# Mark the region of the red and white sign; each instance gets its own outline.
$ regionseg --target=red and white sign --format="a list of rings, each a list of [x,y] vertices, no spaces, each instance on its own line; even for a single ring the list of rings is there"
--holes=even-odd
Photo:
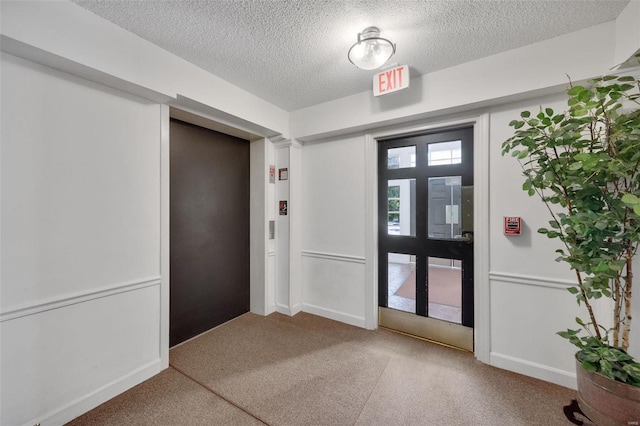
[[[521,217],[504,217],[504,235],[521,235]]]
[[[373,92],[374,96],[379,96],[398,91],[409,87],[409,69],[407,65],[399,66],[381,72],[373,76]]]

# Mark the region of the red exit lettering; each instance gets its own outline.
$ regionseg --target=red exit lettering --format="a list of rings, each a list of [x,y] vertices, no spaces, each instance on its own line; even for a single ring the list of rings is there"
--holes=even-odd
[[[393,92],[405,88],[409,86],[408,67],[406,66],[401,66],[379,73],[374,76],[374,95],[377,96]]]

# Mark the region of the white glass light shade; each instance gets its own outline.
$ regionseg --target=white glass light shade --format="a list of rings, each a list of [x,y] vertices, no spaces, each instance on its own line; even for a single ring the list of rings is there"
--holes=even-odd
[[[351,63],[360,69],[367,70],[373,70],[383,65],[395,52],[395,45],[388,40],[380,37],[378,28],[374,27],[367,27],[363,32],[358,34],[358,42],[351,47],[348,53],[348,57]]]

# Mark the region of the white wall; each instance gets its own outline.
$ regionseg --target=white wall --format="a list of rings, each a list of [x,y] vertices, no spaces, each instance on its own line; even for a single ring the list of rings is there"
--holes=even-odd
[[[513,129],[507,125],[511,120],[518,119],[522,110],[537,112],[542,104],[560,112],[566,109],[566,97],[562,94],[496,107],[491,110],[490,129],[490,248],[491,363],[495,365],[575,388],[574,362],[572,355],[575,351],[570,343],[554,334],[569,327],[575,328],[575,317],[582,314],[573,297],[565,288],[575,282],[575,277],[566,264],[555,262],[558,241],[537,233],[538,228],[548,226],[549,217],[546,209],[537,197],[529,197],[521,188],[523,181],[520,164],[509,155],[501,157],[501,143],[513,135]],[[504,216],[521,216],[523,221],[523,231],[521,236],[505,236],[502,230]]]
[[[574,347],[554,333],[569,328],[578,328],[574,317],[587,318],[586,312],[566,290],[567,285],[575,285],[576,277],[565,262],[556,262],[557,255],[554,251],[561,247],[559,241],[551,240],[536,231],[541,227],[547,227],[550,219],[548,212],[537,196],[529,197],[521,188],[523,180],[518,162],[509,155],[501,157],[501,143],[513,134],[513,128],[507,126],[508,122],[519,117],[521,111],[538,112],[541,105],[559,111],[567,110],[566,95],[560,94],[496,107],[491,110],[490,184],[491,227],[495,230],[501,229],[503,216],[520,216],[523,220],[523,232],[521,236],[507,237],[495,231],[491,235],[490,271],[492,332],[492,362],[528,374],[534,369],[538,370],[534,375],[569,386],[573,386],[573,380],[566,380],[556,374],[572,376]],[[604,301],[595,305],[596,312],[604,323],[611,321],[611,307]],[[632,337],[631,353],[637,356],[640,352],[640,333],[636,330]],[[637,297],[631,311],[636,312],[640,309],[640,301]],[[529,300],[526,304],[513,304],[514,299]],[[533,337],[536,346],[526,342]],[[634,265],[639,265],[640,258],[636,258]],[[525,364],[534,364],[526,368],[521,367]],[[554,367],[564,372],[553,372]]]
[[[160,314],[160,202],[161,109],[158,104],[2,53],[1,200],[1,242],[2,424],[10,425],[33,424],[43,419],[51,423],[61,423],[81,413],[98,399],[113,396],[120,390],[156,373],[161,369]]]
[[[365,247],[364,208],[365,204],[364,187],[364,136],[357,136],[315,144],[307,144],[302,151],[303,174],[302,179],[303,194],[302,237],[302,286],[303,310],[359,326],[365,327]]]
[[[490,175],[491,189],[490,193],[491,227],[497,231],[491,235],[491,263],[490,268],[492,272],[513,273],[528,276],[552,277],[558,279],[571,280],[575,278],[563,265],[554,261],[557,255],[554,251],[560,247],[556,240],[551,240],[536,232],[538,228],[548,226],[547,211],[537,197],[530,197],[521,188],[524,180],[521,176],[522,170],[517,160],[508,155],[504,157],[501,154],[501,143],[513,135],[513,128],[507,125],[511,120],[520,119],[520,111],[527,110],[537,113],[541,105],[548,106],[558,112],[566,109],[566,97],[564,94],[533,99],[528,101],[513,103],[491,109],[490,140]],[[523,234],[519,236],[507,237],[502,234],[503,216],[519,216],[523,218]],[[528,255],[535,246],[536,257],[532,258]]]

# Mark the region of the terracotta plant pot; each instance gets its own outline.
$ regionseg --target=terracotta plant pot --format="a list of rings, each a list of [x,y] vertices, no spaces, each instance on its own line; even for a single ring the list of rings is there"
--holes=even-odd
[[[610,379],[600,374],[586,371],[576,358],[576,367],[578,386],[578,394],[577,399],[580,408],[587,417],[598,426],[621,426],[640,425],[640,387],[633,386]]]

